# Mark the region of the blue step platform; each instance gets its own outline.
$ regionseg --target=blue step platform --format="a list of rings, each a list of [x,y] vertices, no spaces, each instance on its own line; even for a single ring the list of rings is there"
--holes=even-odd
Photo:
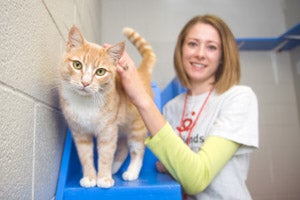
[[[62,160],[56,194],[56,200],[89,200],[96,199],[107,200],[105,199],[114,200],[121,199],[127,200],[127,199],[160,200],[168,199],[177,200],[181,200],[181,189],[180,185],[167,175],[165,174],[158,173],[155,167],[156,158],[149,149],[146,149],[143,165],[139,178],[134,181],[124,181],[121,176],[123,171],[127,168],[129,162],[128,158],[118,173],[113,176],[115,184],[112,188],[106,189],[96,187],[90,188],[82,188],[79,184],[80,179],[82,176],[81,168],[75,146],[72,140],[72,136],[70,130],[68,130],[66,138]],[[155,96],[156,105],[161,109],[160,89],[153,83],[152,86]]]

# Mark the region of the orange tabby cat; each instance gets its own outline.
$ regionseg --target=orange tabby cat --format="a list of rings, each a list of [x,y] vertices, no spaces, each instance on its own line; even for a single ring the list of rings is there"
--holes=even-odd
[[[61,70],[60,101],[63,112],[71,130],[83,172],[83,176],[80,181],[81,187],[93,187],[95,186],[107,188],[114,185],[114,181],[111,175],[118,171],[129,153],[130,153],[130,163],[127,169],[122,175],[123,179],[128,181],[137,179],[141,168],[144,154],[144,141],[146,137],[147,130],[136,108],[131,104],[122,87],[119,76],[116,70],[117,63],[123,53],[125,47],[124,42],[119,43],[106,48],[85,40],[78,28],[73,26],[69,32],[66,49],[63,59]],[[155,60],[155,55],[150,45],[136,32],[129,28],[125,28],[124,33],[132,42],[137,48],[142,56],[142,61],[138,70],[141,77],[147,90],[152,96],[151,83],[151,75]],[[98,174],[94,165],[93,142],[94,136],[96,138],[98,157]]]

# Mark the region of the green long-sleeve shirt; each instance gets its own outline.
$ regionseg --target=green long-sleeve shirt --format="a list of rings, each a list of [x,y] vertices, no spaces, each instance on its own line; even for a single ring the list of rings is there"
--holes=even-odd
[[[217,136],[209,136],[204,143],[198,153],[193,152],[182,140],[182,139],[175,134],[171,126],[167,123],[154,137],[150,137],[146,140],[146,144],[164,165],[170,173],[182,186],[187,194],[196,194],[204,190],[223,167],[239,148],[240,144],[234,142]]]

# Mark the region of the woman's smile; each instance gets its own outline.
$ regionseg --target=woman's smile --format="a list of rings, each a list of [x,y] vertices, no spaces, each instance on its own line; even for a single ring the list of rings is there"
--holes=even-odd
[[[201,70],[207,66],[201,63],[191,62],[191,66],[195,69],[193,70],[199,71],[197,70]]]

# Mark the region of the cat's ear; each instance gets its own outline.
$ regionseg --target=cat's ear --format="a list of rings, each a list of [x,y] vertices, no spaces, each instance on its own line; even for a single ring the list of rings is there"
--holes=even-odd
[[[108,48],[107,51],[110,57],[116,62],[120,59],[123,54],[125,47],[125,42],[122,42],[118,43]]]
[[[67,42],[67,50],[70,51],[71,49],[75,49],[80,48],[83,44],[84,43],[84,39],[81,33],[77,27],[75,26],[74,26],[70,29]]]

